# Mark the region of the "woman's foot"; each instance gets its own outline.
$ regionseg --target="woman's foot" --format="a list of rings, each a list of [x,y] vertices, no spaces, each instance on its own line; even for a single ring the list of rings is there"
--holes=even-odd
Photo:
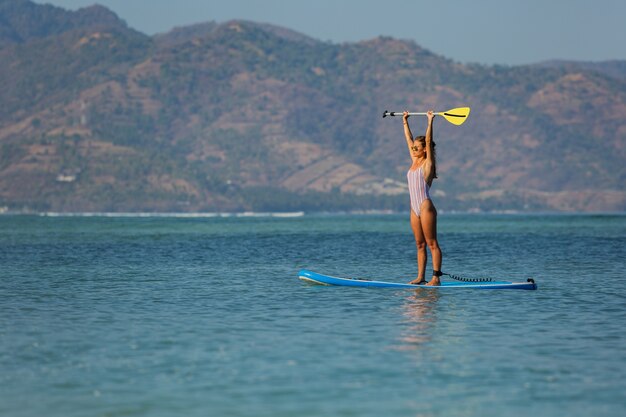
[[[429,283],[425,285],[432,286],[440,286],[441,284],[439,277],[435,276],[434,275]]]
[[[418,285],[422,285],[426,284],[426,279],[425,281],[424,279],[419,277],[409,282],[409,284]]]

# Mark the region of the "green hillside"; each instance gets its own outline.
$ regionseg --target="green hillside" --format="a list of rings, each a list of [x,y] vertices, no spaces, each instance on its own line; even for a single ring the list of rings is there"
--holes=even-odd
[[[200,24],[152,37],[134,31],[101,5],[73,12],[20,0],[0,3],[0,206],[15,210],[60,211],[316,211],[385,209],[408,210],[404,176],[409,164],[399,119],[381,118],[383,110],[473,107],[469,120],[459,128],[437,118],[435,129],[439,177],[432,190],[437,207],[446,210],[538,210],[593,211],[626,209],[625,173],[626,89],[622,62],[583,64],[557,62],[519,67],[464,65],[434,54],[411,42],[382,37],[358,43],[336,44],[318,41],[284,28],[244,21]],[[411,118],[415,134],[425,127],[425,119]]]

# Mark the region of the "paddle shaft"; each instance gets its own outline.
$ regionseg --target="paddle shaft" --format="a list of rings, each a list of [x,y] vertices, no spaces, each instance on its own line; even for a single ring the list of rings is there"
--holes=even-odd
[[[386,111],[385,116],[403,116],[403,112],[387,112]],[[424,116],[428,114],[425,112],[409,112],[408,115],[410,116],[419,115]],[[435,112],[432,114],[437,115],[443,115],[444,112]]]

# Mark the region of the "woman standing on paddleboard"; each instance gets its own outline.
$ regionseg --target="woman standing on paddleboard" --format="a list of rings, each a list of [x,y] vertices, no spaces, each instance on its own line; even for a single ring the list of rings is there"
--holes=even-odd
[[[413,284],[440,285],[442,255],[437,239],[437,212],[430,197],[429,190],[436,176],[436,164],[433,138],[433,121],[435,116],[432,110],[427,112],[428,124],[425,136],[418,136],[413,138],[408,122],[409,115],[407,111],[403,112],[404,133],[412,161],[412,165],[407,173],[407,177],[410,195],[411,207],[410,221],[416,243],[417,249],[418,277],[410,283]],[[427,252],[426,245],[430,249],[432,257],[433,267],[432,279],[426,284],[425,274],[427,259]]]

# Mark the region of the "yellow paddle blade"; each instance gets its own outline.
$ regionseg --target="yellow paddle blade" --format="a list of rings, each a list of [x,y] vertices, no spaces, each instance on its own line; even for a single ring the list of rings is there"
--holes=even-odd
[[[470,107],[462,107],[460,108],[455,108],[444,112],[440,112],[436,113],[436,114],[445,118],[449,122],[455,125],[460,125],[464,123],[467,119],[469,115],[470,111]]]

